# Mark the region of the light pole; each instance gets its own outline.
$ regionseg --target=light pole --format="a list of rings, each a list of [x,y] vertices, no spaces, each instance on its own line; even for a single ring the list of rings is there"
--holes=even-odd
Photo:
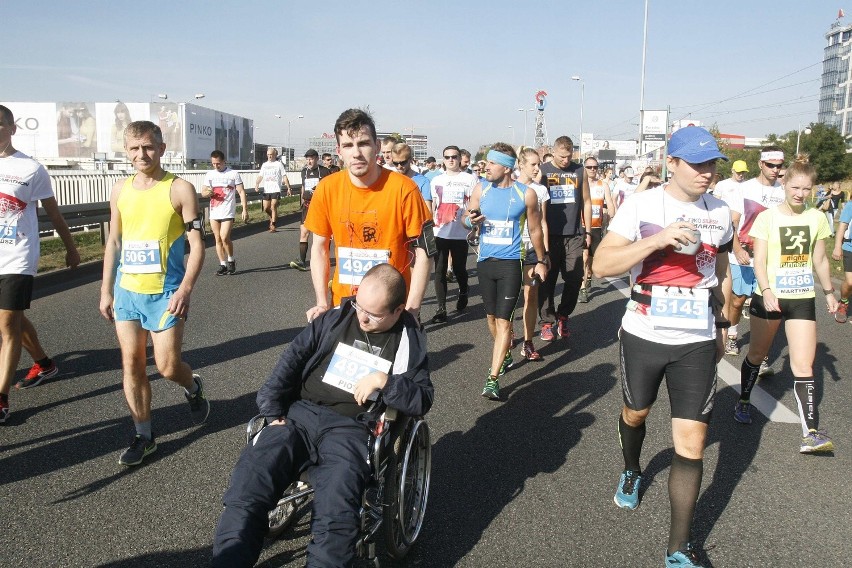
[[[290,155],[291,149],[290,145],[291,137],[291,123],[297,120],[305,117],[301,114],[288,121],[288,126],[287,149],[287,165],[288,171],[290,164]]]
[[[524,134],[523,145],[526,146],[527,140],[528,114],[528,113],[535,110],[534,108],[529,109],[519,108],[518,111],[524,113]]]
[[[584,99],[584,86],[585,84],[581,77],[576,75],[571,77],[571,80],[579,82],[581,87],[581,93],[580,116],[580,147],[581,155],[583,150],[582,146],[583,130]]]
[[[508,125],[509,130],[510,129],[512,141],[512,146],[514,146],[515,142],[515,138],[514,129],[512,125]]]
[[[798,156],[800,147],[800,143],[801,135],[803,130],[800,123],[798,126],[797,132],[796,153],[796,157]],[[808,126],[804,130],[804,134],[810,134],[812,129]]]

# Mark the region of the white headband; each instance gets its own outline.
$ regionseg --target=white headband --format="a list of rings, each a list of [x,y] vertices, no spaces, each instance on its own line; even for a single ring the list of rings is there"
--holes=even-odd
[[[784,155],[783,151],[767,151],[765,152],[761,152],[760,159],[761,161],[774,160],[784,160]]]

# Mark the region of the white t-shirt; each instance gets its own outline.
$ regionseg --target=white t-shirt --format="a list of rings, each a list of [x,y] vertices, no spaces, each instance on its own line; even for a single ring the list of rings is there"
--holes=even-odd
[[[740,184],[738,194],[733,195],[729,203],[731,210],[741,214],[738,231],[738,241],[748,250],[752,250],[753,240],[749,233],[756,218],[760,213],[769,208],[783,203],[785,198],[783,186],[778,182],[773,186],[767,186],[760,183],[756,177]],[[732,252],[729,257],[731,263],[739,263]],[[748,264],[753,267],[753,258]]]
[[[731,207],[732,200],[735,203],[742,199],[741,188],[742,183],[729,178],[721,181],[717,184],[713,193],[714,196],[726,202]]]
[[[620,178],[616,180],[614,187],[611,190],[617,209],[629,197],[633,195],[639,184],[630,183]]]
[[[268,162],[263,163],[260,169],[260,174],[262,177],[262,186],[265,194],[281,193],[281,188],[283,181],[287,174],[285,166],[280,161]]]
[[[435,214],[436,237],[459,240],[466,239],[469,231],[462,223],[471,194],[478,180],[474,175],[464,172],[460,172],[454,175],[445,172],[432,179],[430,183],[433,207]]]
[[[630,273],[634,287],[642,285],[657,286],[652,293],[651,306],[630,302],[622,320],[623,329],[632,334],[657,343],[675,345],[704,341],[715,337],[714,315],[707,304],[709,291],[719,283],[715,273],[718,248],[732,241],[733,235],[729,206],[711,195],[705,195],[694,202],[682,202],[669,195],[662,186],[634,195],[621,206],[609,225],[609,231],[614,232],[633,242],[656,234],[678,220],[692,222],[701,233],[701,247],[696,255],[679,254],[672,247],[653,253],[631,268]],[[695,328],[677,327],[666,323],[680,319],[700,327]],[[654,310],[655,305],[674,310],[664,320],[656,315],[667,315]]]
[[[28,156],[18,151],[12,156],[0,159],[0,274],[36,275],[40,253],[40,243],[38,230],[37,201],[54,197],[49,175],[43,166]]]
[[[538,199],[539,211],[541,208],[542,204],[550,199],[550,195],[548,189],[543,185],[533,182],[526,184],[526,185],[534,190]],[[525,223],[522,235],[522,240],[529,249],[532,245],[529,230],[528,218],[526,223]]]
[[[236,207],[235,195],[237,186],[243,185],[241,177],[239,173],[227,166],[224,171],[212,170],[207,173],[203,185],[212,189],[213,194],[210,198],[210,218],[215,220],[232,219],[235,217]]]

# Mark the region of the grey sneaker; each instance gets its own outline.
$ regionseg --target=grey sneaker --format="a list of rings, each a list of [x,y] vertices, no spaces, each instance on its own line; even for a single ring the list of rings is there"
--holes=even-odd
[[[228,261],[227,264],[227,273],[228,275],[232,275],[236,273],[236,265],[235,261]]]
[[[800,453],[815,453],[830,452],[834,451],[834,446],[832,441],[826,433],[825,431],[811,429],[805,437],[803,437],[800,449]]]
[[[578,297],[578,301],[581,303],[587,303],[589,302],[589,298],[588,289],[584,287],[580,289]]]
[[[125,466],[133,466],[141,464],[144,458],[156,451],[157,447],[154,436],[149,440],[138,434],[137,433],[129,448],[122,453],[118,461],[119,464]]]
[[[193,396],[185,392],[185,396],[189,404],[193,422],[200,424],[206,421],[209,413],[210,407],[209,401],[206,399],[202,379],[198,374],[193,374],[193,379],[199,388]]]
[[[289,266],[294,269],[300,270],[300,271],[304,272],[308,271],[308,268],[305,263],[300,260],[298,260],[290,262]]]
[[[760,365],[759,371],[758,372],[758,376],[768,376],[774,374],[774,370],[770,365],[768,361],[768,356],[763,359]]]
[[[725,345],[725,354],[735,356],[739,355],[740,350],[737,344],[737,337],[728,337],[727,341]]]

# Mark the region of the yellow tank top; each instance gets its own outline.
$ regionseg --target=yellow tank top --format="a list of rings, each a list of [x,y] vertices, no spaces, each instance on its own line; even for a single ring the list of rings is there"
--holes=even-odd
[[[185,228],[182,218],[175,210],[171,201],[171,187],[175,176],[167,171],[163,179],[147,190],[135,189],[132,184],[135,175],[127,178],[118,198],[117,205],[121,220],[121,239],[122,243],[118,285],[129,291],[145,294],[159,294],[176,289],[183,279],[185,272],[184,260]]]

